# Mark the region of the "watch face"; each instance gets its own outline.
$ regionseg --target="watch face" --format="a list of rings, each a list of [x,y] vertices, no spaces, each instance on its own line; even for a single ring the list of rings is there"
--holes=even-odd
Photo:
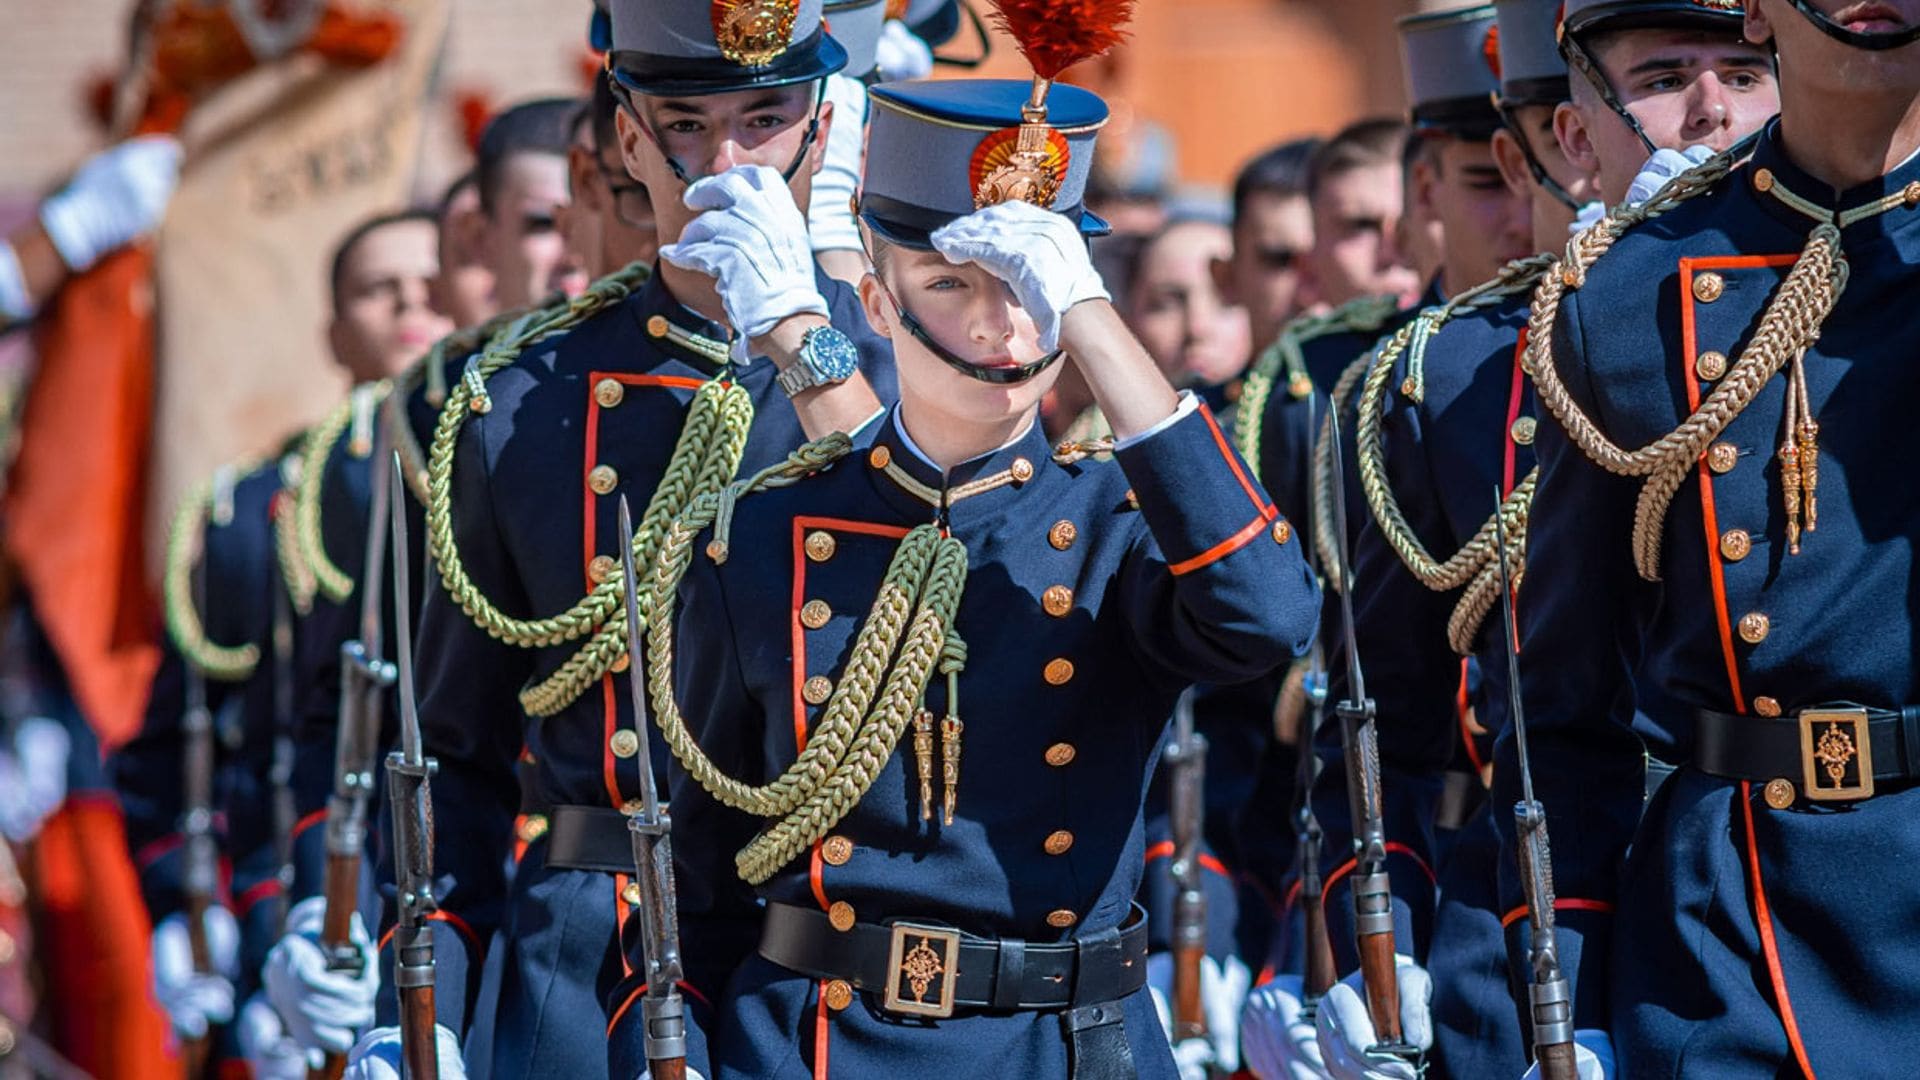
[[[858,369],[859,354],[851,340],[843,332],[831,327],[823,327],[808,334],[804,351],[808,364],[821,380],[837,382],[850,378]]]

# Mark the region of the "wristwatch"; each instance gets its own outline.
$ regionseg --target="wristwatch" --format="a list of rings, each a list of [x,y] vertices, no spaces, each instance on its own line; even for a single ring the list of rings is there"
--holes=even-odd
[[[844,382],[858,370],[859,355],[851,340],[843,333],[828,324],[806,331],[798,351],[797,361],[779,374],[777,382],[790,398],[812,388]]]

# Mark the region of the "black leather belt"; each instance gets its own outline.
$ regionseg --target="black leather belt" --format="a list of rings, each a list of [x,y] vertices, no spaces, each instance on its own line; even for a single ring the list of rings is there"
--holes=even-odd
[[[1880,786],[1909,784],[1920,777],[1920,705],[1890,711],[1843,704],[1808,707],[1789,717],[1740,716],[1707,710],[1697,711],[1693,764],[1703,772],[1720,777],[1766,783],[1769,802],[1777,805],[1791,801],[1776,780],[1792,785],[1803,796],[1814,801],[1851,801],[1872,797]]]
[[[986,939],[940,925],[900,921],[885,925],[857,921],[846,931],[835,929],[826,913],[802,907],[769,903],[758,953],[772,963],[814,978],[844,980],[856,988],[880,994],[886,1011],[908,1016],[947,1017],[961,1007],[1004,1010],[1056,1010],[1120,1000],[1145,985],[1148,938],[1145,910],[1135,903],[1124,925],[1062,943],[1033,943],[1018,939]]]
[[[561,869],[584,870],[633,875],[635,868],[627,815],[614,808],[576,805],[555,805],[550,812],[545,866]]]

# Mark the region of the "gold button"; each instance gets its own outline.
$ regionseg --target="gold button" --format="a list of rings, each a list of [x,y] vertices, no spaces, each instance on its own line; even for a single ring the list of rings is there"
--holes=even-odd
[[[834,979],[826,982],[823,994],[824,999],[829,1008],[835,1011],[843,1010],[851,1004],[853,993],[851,986],[846,980]]]
[[[633,798],[624,801],[619,810],[628,817],[639,816],[644,809],[644,800],[637,798]]]
[[[625,391],[623,384],[616,379],[610,378],[603,378],[595,385],[594,396],[596,401],[602,408],[612,408],[618,406],[623,400]]]
[[[1721,538],[1720,551],[1723,557],[1729,561],[1736,562],[1743,560],[1751,551],[1751,537],[1747,531],[1739,529],[1728,530]]]
[[[1793,784],[1784,778],[1774,778],[1765,784],[1764,795],[1767,805],[1776,810],[1786,810],[1794,804],[1796,794]]]
[[[1698,355],[1695,361],[1695,370],[1698,378],[1708,381],[1717,380],[1724,376],[1729,366],[1727,356],[1721,352],[1709,350]]]
[[[801,609],[799,618],[803,626],[811,630],[817,630],[823,627],[830,621],[832,614],[831,607],[825,602],[817,599],[805,603]]]
[[[1781,714],[1781,706],[1776,699],[1766,696],[1759,696],[1754,699],[1753,706],[1757,715],[1764,718],[1778,718]]]
[[[1902,196],[1905,203],[1909,208],[1920,206],[1920,180],[1908,184],[1903,190]]]
[[[630,729],[624,728],[615,732],[610,739],[610,749],[615,756],[622,759],[630,758],[637,754],[639,741],[636,733]]]
[[[630,882],[622,888],[621,897],[629,907],[638,907],[642,901],[641,891],[637,882]]]
[[[1572,289],[1580,288],[1581,280],[1580,272],[1571,266],[1562,268],[1561,275],[1562,284],[1567,288]]]
[[[815,531],[808,534],[804,542],[804,547],[807,557],[812,561],[822,563],[832,558],[837,548],[837,542],[831,534],[821,531]]]
[[[1694,298],[1702,303],[1711,303],[1720,298],[1724,291],[1725,282],[1721,275],[1711,272],[1704,272],[1693,278],[1692,291]]]
[[[1011,464],[1009,471],[1014,481],[1023,483],[1031,479],[1034,474],[1034,468],[1031,462],[1023,457],[1016,457]]]
[[[1753,176],[1753,185],[1756,190],[1763,193],[1769,192],[1774,185],[1774,176],[1768,168],[1763,167],[1756,170]]]
[[[854,843],[843,835],[834,835],[826,838],[822,844],[822,858],[828,865],[841,866],[848,862],[854,850]]]
[[[831,680],[824,676],[815,676],[806,680],[803,686],[802,694],[805,701],[812,705],[820,705],[826,702],[832,695],[833,687]]]
[[[588,473],[588,484],[591,490],[596,494],[604,496],[612,493],[618,485],[619,477],[615,469],[607,465],[597,465]]]
[[[519,840],[525,843],[532,843],[546,834],[549,827],[548,819],[543,815],[530,815],[521,821],[517,831]]]
[[[1283,518],[1275,521],[1271,529],[1272,538],[1277,544],[1284,545],[1289,542],[1293,534],[1293,529],[1289,522]]]
[[[856,915],[852,905],[844,901],[836,901],[830,907],[828,912],[830,923],[836,930],[843,932],[849,931],[856,924]]]
[[[1042,607],[1048,615],[1055,617],[1064,617],[1073,610],[1074,591],[1065,585],[1054,585],[1045,590],[1042,597]]]
[[[1510,435],[1515,443],[1523,446],[1532,444],[1536,435],[1537,425],[1536,418],[1529,416],[1520,416],[1510,426]]]
[[[1740,454],[1738,448],[1733,444],[1725,442],[1716,442],[1708,449],[1707,460],[1709,468],[1716,474],[1724,474],[1730,471],[1737,465]]]
[[[709,559],[717,565],[724,564],[727,560],[729,553],[728,544],[715,538],[706,547],[705,552]]]
[[[1765,640],[1770,631],[1770,618],[1762,613],[1755,612],[1746,614],[1739,620],[1738,631],[1742,639],[1748,643],[1757,645]]]
[[[873,447],[869,455],[870,466],[875,469],[884,469],[891,463],[891,455],[888,447],[883,445]]]
[[[1077,750],[1075,746],[1069,743],[1062,742],[1054,744],[1047,749],[1044,756],[1048,765],[1056,767],[1063,767],[1071,763],[1077,755]]]
[[[1077,921],[1077,916],[1073,911],[1066,909],[1057,909],[1047,914],[1046,921],[1049,926],[1062,929],[1072,927]]]
[[[1128,488],[1125,494],[1125,501],[1131,509],[1138,510],[1140,506],[1138,498],[1134,489]]]
[[[1046,682],[1056,686],[1063,685],[1072,679],[1074,672],[1074,666],[1071,661],[1063,658],[1056,658],[1048,663],[1044,670],[1044,677]]]
[[[611,577],[618,564],[614,557],[602,554],[594,557],[590,562],[588,568],[588,577],[596,584],[603,583]]]
[[[1074,835],[1069,830],[1057,830],[1048,835],[1045,840],[1043,846],[1047,854],[1057,856],[1065,853],[1071,848],[1074,842]]]
[[[627,652],[623,652],[616,656],[610,665],[610,671],[617,673],[622,673],[629,669],[630,663],[630,654]]]
[[[1058,521],[1049,529],[1048,540],[1051,546],[1058,550],[1064,551],[1070,548],[1077,538],[1077,527],[1070,521],[1062,519]]]
[[[669,322],[664,316],[654,315],[647,320],[647,331],[651,337],[662,338],[667,335],[669,328]]]

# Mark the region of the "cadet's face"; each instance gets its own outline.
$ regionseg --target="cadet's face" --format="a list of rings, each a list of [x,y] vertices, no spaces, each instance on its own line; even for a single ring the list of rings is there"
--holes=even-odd
[[[1602,44],[1598,65],[1624,106],[1637,120],[1654,147],[1679,150],[1699,144],[1722,151],[1758,129],[1778,110],[1779,99],[1770,58],[1764,49],[1728,35],[1710,35],[1681,30],[1648,30],[1619,33]],[[1605,107],[1588,87],[1576,87],[1576,104],[1587,131],[1602,197],[1611,205],[1623,199],[1649,152],[1621,119]],[[1570,155],[1578,164],[1581,150],[1572,145]]]
[[[1394,238],[1398,229],[1404,201],[1402,173],[1397,165],[1384,163],[1350,170],[1326,179],[1318,188],[1312,209],[1313,246],[1308,260],[1318,299],[1334,307],[1361,296],[1387,294],[1411,294],[1420,287],[1413,270],[1402,262]]]
[[[589,276],[597,279],[637,261],[652,262],[657,251],[657,236],[645,187],[629,177],[616,146],[602,151],[594,144],[590,128],[569,152],[569,168],[573,204],[565,217],[569,246],[580,253]]]
[[[1262,348],[1299,309],[1303,266],[1314,239],[1312,212],[1304,196],[1261,192],[1249,196],[1234,225],[1231,260],[1226,264],[1224,292],[1228,299],[1246,308],[1252,329],[1253,346]]]
[[[1249,360],[1251,338],[1245,309],[1224,303],[1211,275],[1212,262],[1228,257],[1232,241],[1227,227],[1205,222],[1190,222],[1170,227],[1153,240],[1142,254],[1126,306],[1127,321],[1161,371],[1175,385],[1218,385],[1236,376]]]
[[[1912,45],[1890,50],[1869,50],[1850,47],[1828,37],[1785,3],[1749,3],[1746,36],[1757,43],[1772,39],[1780,55],[1782,68],[1792,74],[1795,84],[1828,94],[1859,94],[1863,91],[1890,98],[1920,87],[1920,49]],[[1851,30],[1867,33],[1894,33],[1920,24],[1920,0],[1812,0],[1815,7]],[[1815,117],[1814,124],[1825,122],[1823,117]]]
[[[554,208],[567,202],[567,159],[549,154],[522,153],[511,156],[502,165],[497,199],[488,216],[487,256],[495,276],[495,301],[502,310],[525,307],[561,291],[571,296],[581,293],[589,281],[576,255],[569,251],[555,223]]]
[[[497,312],[493,302],[494,276],[484,257],[485,218],[481,211],[477,187],[469,183],[457,192],[449,202],[440,220],[439,275],[435,280],[433,302],[436,310],[449,317],[456,327],[476,326]]]
[[[378,228],[356,242],[344,261],[330,336],[336,358],[357,382],[395,376],[454,328],[451,320],[433,310],[429,303],[431,284],[438,273],[437,228],[428,221],[402,221]]]
[[[925,347],[899,324],[894,300],[905,307],[936,342],[965,361],[986,367],[1021,365],[1042,358],[1035,323],[1004,283],[974,264],[955,266],[937,253],[890,246],[880,257],[886,289],[872,273],[861,283],[861,295],[870,323],[892,342],[903,403],[908,401],[917,423],[945,423],[963,429],[1011,423],[1033,410],[1057,379],[1065,358],[1029,380],[1014,384],[986,383],[955,370]]]
[[[811,146],[806,146],[806,134],[814,111],[815,85],[801,85],[682,98],[631,96],[632,109],[623,106],[617,120],[622,152],[629,172],[650,191],[660,242],[672,243],[695,214],[682,202],[685,188],[666,160],[670,156],[693,181],[742,165],[762,165],[784,172],[805,147],[807,157],[788,182],[797,206],[807,206],[813,177],[828,137],[832,114],[831,103],[821,105],[819,129]],[[633,109],[643,110],[637,119]]]
[[[1529,204],[1533,250],[1538,252],[1557,251],[1564,246],[1575,211],[1555,197],[1534,177],[1520,140],[1524,139],[1541,168],[1579,205],[1596,198],[1592,179],[1574,168],[1562,153],[1554,135],[1554,106],[1528,105],[1512,109],[1511,117],[1518,130],[1504,128],[1496,132],[1490,144],[1509,189]]]
[[[1531,216],[1529,202],[1516,196],[1504,182],[1488,142],[1449,137],[1441,137],[1414,169],[1420,199],[1443,228],[1445,243],[1443,270],[1446,290],[1452,295],[1492,278],[1507,261],[1532,253]]]

